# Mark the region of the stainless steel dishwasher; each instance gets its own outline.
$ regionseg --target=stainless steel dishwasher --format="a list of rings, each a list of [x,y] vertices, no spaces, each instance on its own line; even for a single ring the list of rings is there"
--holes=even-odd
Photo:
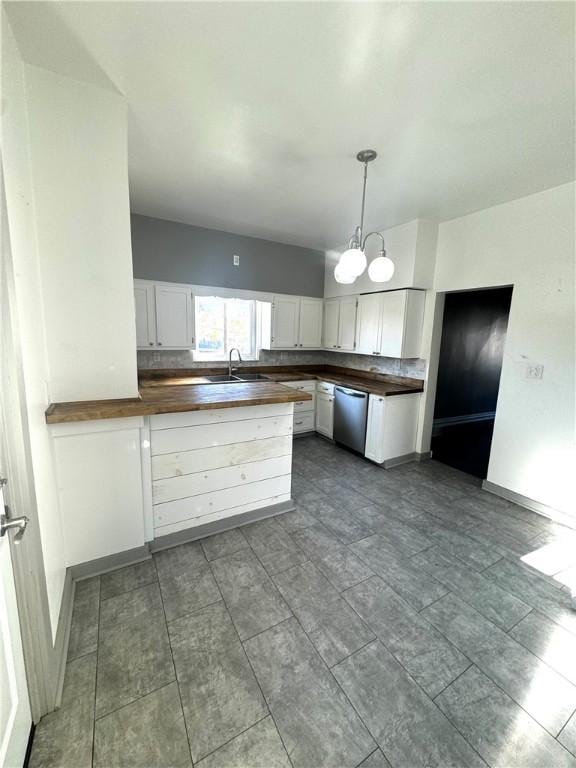
[[[368,394],[339,386],[335,387],[333,434],[335,442],[352,450],[364,455],[365,449],[368,403]]]

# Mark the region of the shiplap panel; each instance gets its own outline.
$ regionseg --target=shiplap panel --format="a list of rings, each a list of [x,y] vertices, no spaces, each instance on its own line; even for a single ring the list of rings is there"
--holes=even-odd
[[[286,493],[263,499],[247,504],[234,507],[209,514],[199,518],[185,519],[178,522],[154,528],[155,538],[184,530],[189,529],[215,521],[230,518],[230,525],[234,525],[234,517],[243,513],[248,512],[288,501],[290,501],[290,494]]]
[[[292,449],[292,437],[288,436],[274,437],[264,439],[187,451],[157,455],[152,458],[152,479],[156,480],[184,475],[232,466],[241,465],[250,462],[282,456],[291,455]]]
[[[273,497],[290,493],[291,483],[291,474],[267,479],[261,481],[191,497],[154,505],[154,528],[179,522],[186,519],[201,518],[206,515],[244,505],[251,509],[256,508],[254,503]]]
[[[202,425],[151,431],[151,447],[153,456],[168,453],[264,439],[269,437],[284,436],[292,434],[292,414],[287,415],[221,423],[213,423]]]
[[[243,485],[291,473],[292,456],[288,455],[253,462],[237,466],[227,467],[191,474],[154,481],[153,486],[153,503],[157,504]]]
[[[190,426],[195,426],[243,420],[249,420],[277,416],[288,415],[292,413],[292,403],[280,403],[278,404],[260,405],[226,408],[202,410],[197,411],[152,415],[150,419],[151,430],[169,429]]]

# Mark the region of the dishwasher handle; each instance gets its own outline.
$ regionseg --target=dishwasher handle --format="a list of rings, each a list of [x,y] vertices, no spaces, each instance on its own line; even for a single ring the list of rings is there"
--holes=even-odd
[[[335,391],[340,393],[351,397],[362,398],[366,398],[368,394],[352,390],[346,389],[339,387],[335,387]]]

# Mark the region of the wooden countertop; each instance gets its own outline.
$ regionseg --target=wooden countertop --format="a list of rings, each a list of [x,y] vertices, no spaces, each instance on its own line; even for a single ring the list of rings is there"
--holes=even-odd
[[[384,396],[419,393],[423,391],[423,381],[411,379],[401,379],[391,376],[387,380],[383,377],[374,377],[359,371],[353,371],[349,374],[341,373],[342,369],[332,370],[326,368],[313,372],[304,370],[292,369],[288,371],[280,371],[267,370],[260,373],[268,379],[278,383],[305,380],[320,380],[355,389],[366,393]],[[195,373],[191,375],[162,375],[154,376],[153,371],[147,371],[140,381],[141,392],[150,387],[169,387],[187,385],[199,385],[207,380]],[[236,373],[241,374],[241,370],[236,369]],[[251,367],[246,372],[252,371]]]
[[[312,399],[310,394],[286,387],[276,382],[259,380],[255,382],[246,382],[219,384],[188,383],[177,386],[158,385],[141,387],[140,398],[128,399],[70,402],[51,404],[46,411],[46,422],[50,424],[57,423],[149,415],[178,412],[294,402]]]

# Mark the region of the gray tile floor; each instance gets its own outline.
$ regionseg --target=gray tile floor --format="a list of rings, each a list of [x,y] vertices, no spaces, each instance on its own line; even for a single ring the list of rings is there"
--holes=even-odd
[[[77,585],[62,709],[44,718],[37,729],[31,760],[31,768],[136,767],[267,768],[469,766],[533,767],[576,766],[576,616],[561,571],[570,573],[576,562],[576,532],[480,490],[477,480],[434,462],[406,465],[385,472],[315,436],[295,440],[293,490],[297,511],[156,554],[153,559]]]

